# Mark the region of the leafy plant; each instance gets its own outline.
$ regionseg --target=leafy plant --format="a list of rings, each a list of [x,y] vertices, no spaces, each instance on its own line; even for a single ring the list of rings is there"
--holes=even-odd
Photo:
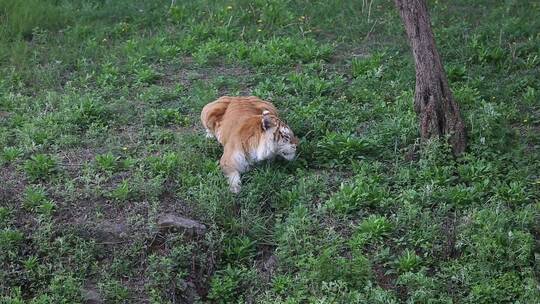
[[[89,97],[85,97],[81,102],[76,105],[69,115],[71,121],[77,128],[81,130],[85,130],[89,128],[92,124],[103,125],[108,125],[108,122],[112,114],[99,99]]]
[[[3,228],[5,229],[0,230],[0,249],[4,250],[8,253],[12,250],[16,248],[23,239],[23,234],[19,231],[15,229],[7,228]]]
[[[170,176],[176,173],[181,170],[181,164],[182,164],[180,155],[176,153],[172,152],[168,152],[163,155],[159,157],[155,156],[146,158],[150,169],[153,174],[158,175]]]
[[[182,117],[177,109],[169,108],[167,109],[157,109],[159,110],[152,109],[145,114],[145,121],[147,125],[168,126],[166,125],[178,124],[185,125],[188,121]]]
[[[160,78],[160,74],[155,71],[155,70],[148,66],[144,67],[140,67],[135,70],[136,80],[137,83],[142,84],[151,84],[153,83]]]
[[[408,249],[407,248],[397,260],[396,263],[396,268],[401,272],[408,272],[416,270],[421,264],[421,258],[413,251]]]
[[[363,207],[377,207],[387,195],[387,191],[384,186],[379,184],[377,178],[363,178],[359,177],[351,183],[341,184],[339,190],[332,195],[325,203],[325,209],[339,213],[348,213],[353,212]]]
[[[56,205],[52,200],[49,200],[45,201],[37,207],[38,212],[44,215],[49,216],[51,215],[56,207]]]
[[[247,237],[236,237],[227,239],[224,247],[224,254],[226,261],[232,264],[248,262],[254,258],[256,253],[255,250],[255,246],[256,242],[252,241]]]
[[[6,207],[0,207],[0,227],[6,226],[9,222],[9,221],[11,214],[10,210]]]
[[[129,302],[130,296],[128,289],[120,282],[116,280],[112,279],[107,281],[100,284],[99,286],[103,293],[107,301],[111,303],[125,303]]]
[[[109,152],[105,154],[97,155],[95,158],[96,163],[99,169],[106,172],[113,172],[117,170],[118,168],[120,157],[116,156],[115,156],[110,152]]]
[[[59,171],[58,165],[56,159],[50,155],[44,154],[37,154],[30,157],[30,159],[25,162],[24,167],[26,173],[28,177],[31,181],[41,180],[45,180],[55,174]]]
[[[360,248],[365,244],[369,242],[379,242],[392,231],[392,225],[388,219],[383,216],[372,215],[361,222],[357,229],[355,234],[351,240],[351,246],[353,249]]]
[[[39,186],[30,186],[25,189],[24,196],[24,203],[25,207],[31,210],[35,209],[37,207],[43,203],[47,200],[47,194],[44,188]]]
[[[123,180],[119,185],[110,192],[110,197],[118,201],[124,202],[131,198],[133,195],[133,191],[128,180]]]
[[[0,160],[3,162],[7,163],[12,162],[18,158],[22,156],[23,152],[20,148],[16,147],[4,147]]]
[[[382,70],[382,63],[385,53],[376,53],[369,56],[362,58],[361,57],[353,58],[351,62],[351,73],[354,77],[367,76],[367,77],[371,76],[375,76],[380,74]]]
[[[238,294],[242,287],[249,283],[250,273],[245,268],[239,267],[233,267],[229,265],[227,267],[216,274],[212,279],[208,296],[208,298],[218,303],[229,303],[238,299]]]
[[[477,285],[473,286],[471,293],[468,298],[469,301],[476,303],[484,303],[505,302],[509,303],[519,301],[524,292],[522,281],[516,273],[508,272],[500,276],[486,280]]]
[[[371,154],[376,148],[376,144],[373,143],[366,139],[357,137],[351,134],[337,133],[332,132],[327,134],[318,142],[317,142],[315,154],[318,161],[327,163],[330,167],[349,165],[352,161],[362,159]]]

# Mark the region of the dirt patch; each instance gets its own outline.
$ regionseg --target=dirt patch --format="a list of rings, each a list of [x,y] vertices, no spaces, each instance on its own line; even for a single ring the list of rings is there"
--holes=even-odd
[[[6,204],[17,201],[18,196],[21,194],[26,186],[23,176],[17,172],[15,166],[11,165],[5,165],[0,167],[0,182],[1,180],[0,189],[0,201]]]
[[[60,161],[61,167],[71,176],[75,177],[80,175],[80,171],[83,165],[91,162],[96,158],[94,157],[104,151],[96,151],[95,149],[85,148],[79,148],[81,149],[76,149],[61,151],[58,154]]]
[[[191,57],[185,57],[183,60],[183,64],[179,66],[167,65],[161,67],[163,74],[157,82],[158,85],[165,86],[174,86],[180,84],[186,87],[191,87],[194,82],[198,81],[209,82],[218,77],[225,77],[246,78],[253,76],[255,74],[252,70],[245,66],[235,65],[229,65],[225,64],[208,67],[200,67],[196,65]],[[250,92],[249,88],[245,88],[245,93]],[[224,93],[224,91],[219,91],[220,95]]]
[[[400,300],[404,302],[407,298],[407,291],[406,287],[397,284],[398,274],[393,271],[389,271],[389,269],[384,266],[380,264],[375,264],[371,267],[376,281],[379,286],[384,289],[394,291]]]
[[[273,277],[279,266],[279,262],[277,257],[274,253],[275,249],[274,246],[266,245],[261,245],[259,250],[257,254],[257,258],[255,263],[256,267],[264,282],[270,282]]]
[[[22,203],[22,196],[27,185],[24,175],[17,171],[14,165],[5,165],[0,167],[0,207],[5,207],[13,213],[12,216],[15,220],[15,227],[21,228],[25,231],[36,225],[35,219],[27,214],[28,212],[21,207]]]
[[[442,252],[442,260],[448,260],[458,258],[461,254],[456,247],[456,221],[455,215],[451,215],[445,219],[441,226],[441,229],[443,233],[444,237],[443,247]]]
[[[6,121],[10,115],[10,113],[6,111],[0,111],[0,121],[5,119]]]

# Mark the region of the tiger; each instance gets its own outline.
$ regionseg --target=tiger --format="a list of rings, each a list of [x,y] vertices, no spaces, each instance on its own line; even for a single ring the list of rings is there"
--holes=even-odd
[[[205,105],[202,110],[200,119],[205,130],[207,138],[215,138],[223,147],[223,153],[219,163],[223,174],[227,177],[230,191],[236,194],[240,192],[241,186],[241,174],[249,170],[250,166],[264,160],[270,160],[278,156],[290,161],[295,159],[297,147],[299,140],[288,125],[280,119],[276,107],[271,103],[254,96],[223,96]]]

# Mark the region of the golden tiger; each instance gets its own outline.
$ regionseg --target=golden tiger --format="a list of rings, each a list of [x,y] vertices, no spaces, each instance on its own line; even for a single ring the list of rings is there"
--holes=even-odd
[[[237,194],[241,187],[240,174],[247,171],[251,164],[264,160],[273,158],[278,155],[290,161],[295,158],[298,139],[287,125],[278,116],[277,110],[273,104],[253,96],[243,97],[234,97],[224,96],[204,106],[201,113],[201,121],[206,131],[206,136],[210,138],[215,137],[224,149],[220,162],[220,166],[229,183],[230,191]]]

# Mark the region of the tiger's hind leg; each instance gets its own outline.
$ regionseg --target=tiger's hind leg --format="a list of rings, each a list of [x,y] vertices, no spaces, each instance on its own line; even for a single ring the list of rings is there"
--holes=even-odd
[[[223,97],[204,106],[201,112],[201,117],[200,117],[202,124],[205,129],[207,138],[212,138],[217,137],[216,133],[226,111],[230,103],[230,100]]]

